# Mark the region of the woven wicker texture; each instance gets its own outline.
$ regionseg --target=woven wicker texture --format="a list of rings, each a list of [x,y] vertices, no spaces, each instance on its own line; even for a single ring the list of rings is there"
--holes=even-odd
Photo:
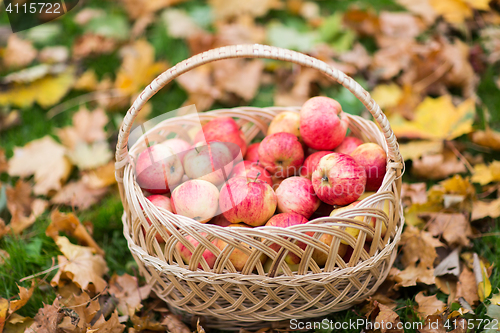
[[[316,317],[349,308],[372,294],[385,279],[394,260],[404,221],[400,202],[401,180],[403,164],[397,142],[385,116],[367,92],[348,76],[318,60],[296,52],[262,45],[241,45],[216,49],[197,55],[178,64],[157,77],[139,96],[127,113],[120,130],[116,154],[116,176],[124,208],[123,225],[129,248],[138,264],[141,272],[152,285],[157,295],[168,303],[170,308],[181,313],[208,317],[207,327],[234,329],[245,327],[257,327],[256,322]],[[335,216],[316,219],[306,224],[285,228],[264,227],[250,228],[225,228],[209,224],[203,224],[156,207],[147,200],[135,180],[135,157],[146,148],[146,141],[139,139],[128,152],[127,143],[133,121],[144,104],[160,89],[176,77],[191,69],[211,61],[238,57],[280,59],[315,68],[349,89],[372,113],[380,128],[375,123],[349,114],[351,132],[364,141],[378,143],[388,153],[388,167],[383,183],[377,193],[366,198],[354,208],[342,212]],[[265,133],[274,116],[283,111],[299,112],[300,108],[271,107],[267,108],[242,107],[182,116],[165,120],[143,135],[152,143],[160,142],[175,134],[181,137],[200,122],[224,116],[236,117],[248,143],[260,132]],[[242,270],[237,270],[228,259],[235,250],[249,256]],[[292,271],[283,259],[290,251],[301,258],[297,271]],[[193,253],[189,264],[185,264],[175,247],[179,241]],[[349,261],[345,262],[338,252],[343,242],[354,249]],[[218,257],[211,270],[202,255],[207,249]],[[319,254],[327,259],[320,267],[313,258]],[[196,248],[186,239],[187,234],[200,242]],[[213,244],[216,239],[228,244],[221,250]],[[356,239],[345,228],[359,229],[359,235]],[[282,250],[276,252],[268,247],[274,243],[280,245]],[[332,240],[329,246],[319,239],[328,235]],[[166,241],[161,245],[155,237],[158,233]],[[269,258],[265,268],[261,260],[265,255]],[[368,222],[375,219],[374,228]],[[305,247],[296,245],[300,241]]]

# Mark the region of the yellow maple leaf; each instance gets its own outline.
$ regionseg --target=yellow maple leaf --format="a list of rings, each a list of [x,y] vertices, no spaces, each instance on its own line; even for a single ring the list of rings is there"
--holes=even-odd
[[[66,70],[56,75],[47,75],[34,81],[29,83],[15,82],[11,83],[6,90],[0,92],[0,105],[12,105],[21,108],[29,107],[36,102],[41,106],[45,108],[52,106],[60,101],[72,87],[75,80],[75,69],[69,66]]]
[[[0,332],[2,332],[5,324],[6,318],[9,308],[9,301],[6,299],[0,297]]]
[[[498,294],[494,294],[491,298],[490,300],[491,304],[500,305],[500,293]]]
[[[475,131],[472,135],[472,141],[477,144],[494,149],[495,150],[500,150],[500,132],[497,132],[490,129],[491,128],[486,128],[486,130],[484,131]]]
[[[394,84],[383,84],[376,86],[373,90],[371,94],[372,98],[376,101],[381,108],[384,109],[396,106],[400,100],[403,96],[403,90],[397,84],[393,83]]]
[[[403,144],[399,146],[401,154],[405,160],[413,160],[418,159],[423,156],[426,155],[441,153],[443,149],[443,145],[442,141],[424,140],[426,141],[411,141],[407,143]]]
[[[210,5],[212,6],[215,16],[222,19],[232,17],[244,15],[248,15],[254,17],[259,17],[265,15],[269,10],[278,8],[282,5],[280,0],[249,0],[243,1],[221,0],[210,0]]]
[[[482,163],[474,166],[474,172],[472,178],[472,182],[482,184],[480,185],[485,185],[491,182],[495,182],[500,181],[500,161],[494,161],[488,165]]]
[[[50,285],[57,286],[63,274],[73,281],[78,286],[83,290],[87,289],[91,282],[94,286],[96,292],[102,292],[107,286],[107,282],[101,277],[109,270],[104,259],[101,255],[95,254],[96,250],[92,248],[75,245],[69,242],[68,238],[60,236],[56,239],[56,243],[64,256],[58,256],[59,270],[52,280]]]
[[[486,11],[490,10],[489,4],[490,0],[464,0],[467,4],[473,8],[478,10],[482,10]]]
[[[487,202],[481,201],[474,201],[473,204],[471,220],[477,220],[488,216],[494,218],[500,217],[500,198],[495,200]]]
[[[455,24],[463,23],[467,19],[471,18],[473,15],[473,11],[471,7],[465,1],[461,0],[429,0],[430,4],[438,15],[442,15],[447,22]]]
[[[460,136],[471,132],[475,113],[475,101],[471,97],[456,107],[453,104],[450,95],[444,95],[437,98],[427,97],[415,110],[415,118],[411,121],[406,120],[398,114],[390,115],[389,120],[396,135],[401,138],[442,139],[450,140]]]
[[[46,195],[53,190],[59,190],[71,171],[71,165],[69,161],[65,156],[66,150],[63,146],[59,144],[49,136],[44,137],[30,142],[23,147],[14,147],[14,155],[9,161],[9,166],[8,173],[12,176],[28,177],[34,175],[35,184],[33,190],[36,195]]]
[[[445,310],[446,304],[438,299],[437,299],[436,295],[426,296],[423,295],[423,290],[415,296],[415,300],[418,304],[417,311],[421,318],[426,318],[427,316],[437,314]]]

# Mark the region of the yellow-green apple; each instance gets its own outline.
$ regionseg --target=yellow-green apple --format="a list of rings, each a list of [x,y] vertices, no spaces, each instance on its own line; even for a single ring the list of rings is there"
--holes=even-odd
[[[331,150],[340,145],[345,138],[349,122],[347,115],[343,112],[340,104],[333,99],[321,96],[311,98],[303,104],[300,113],[300,133],[303,140],[309,147],[319,150]]]
[[[389,218],[390,214],[390,201],[388,200],[384,200],[383,203],[383,210],[387,215]],[[360,201],[376,193],[377,192],[365,192],[359,199],[358,201]],[[387,226],[383,222],[382,224],[381,237],[385,237],[385,235],[387,230]],[[377,223],[377,219],[373,216],[370,220],[369,224],[374,228],[375,228]],[[366,240],[371,241],[372,242],[373,238],[372,236],[367,234]]]
[[[264,271],[265,273],[269,273],[272,267],[273,263],[273,261],[271,260],[267,260],[264,265]],[[298,271],[299,265],[300,264],[297,264],[291,265],[285,262],[284,264],[288,265],[288,266],[292,272],[297,271]],[[283,269],[281,267],[277,272],[278,274],[282,274],[283,273]]]
[[[304,154],[302,146],[297,137],[292,134],[284,132],[280,132],[265,137],[259,147],[260,164],[273,175],[281,178],[285,178],[298,173],[304,159]]]
[[[179,184],[184,174],[183,167],[178,155],[176,155],[170,148],[160,144],[156,144],[141,152],[137,158],[136,167],[136,176],[137,182],[141,188],[153,194],[160,194],[169,193],[175,186]]]
[[[164,209],[170,212],[173,212],[171,205],[170,200],[167,196],[155,194],[156,195],[151,195],[146,197],[151,203],[157,207]],[[164,243],[165,241],[162,236],[158,233],[156,233],[155,237],[158,242],[160,243]],[[152,223],[148,217],[146,217],[147,222],[151,227]],[[145,232],[145,228],[142,228],[144,233]],[[167,230],[166,232],[170,235],[170,234]],[[141,207],[142,209],[142,204]]]
[[[176,247],[185,263],[188,264],[190,263],[193,253],[186,246],[180,242],[176,242]],[[210,268],[212,269],[218,257],[207,248],[203,251],[202,256],[205,260]],[[192,244],[195,249],[199,246],[199,242],[194,238],[190,235],[186,235],[185,239]],[[201,264],[202,260],[200,258],[198,266],[199,269],[203,269]],[[211,243],[216,246],[217,244],[217,239],[214,239]],[[203,237],[207,237],[206,233],[199,234]]]
[[[228,179],[232,170],[233,164],[233,158],[231,153],[227,146],[223,143],[214,141],[207,144],[203,144],[199,143],[185,154],[183,164],[186,175],[192,179],[199,179],[208,181],[216,185],[220,185]]]
[[[250,145],[247,147],[247,151],[245,155],[245,160],[251,161],[254,162],[258,162],[259,160],[258,150],[260,145],[260,141],[259,143],[254,143]]]
[[[263,225],[269,220],[276,210],[277,202],[276,194],[268,183],[258,179],[251,180],[245,177],[235,177],[229,179],[221,188],[219,203],[221,211],[228,221],[235,223],[243,222],[252,226],[259,226]]]
[[[382,147],[375,143],[364,143],[357,147],[351,154],[351,155],[357,163],[365,168],[367,178],[366,183],[366,191],[377,191],[381,185],[386,172],[386,167],[387,157],[386,153]]]
[[[293,213],[281,213],[273,216],[265,225],[267,227],[278,227],[285,228],[296,225],[304,224],[309,221],[303,216],[299,214]],[[285,258],[285,262],[290,265],[294,265],[300,263],[301,258],[294,253],[288,251]],[[281,246],[273,242],[269,247],[276,252],[280,252]],[[307,245],[300,241],[296,243],[303,251]],[[307,232],[306,234],[312,237],[314,234],[314,232]]]
[[[330,216],[334,217],[340,213],[353,208],[356,207],[359,202],[360,201],[356,201],[345,207],[342,207],[335,209],[331,212]],[[346,227],[345,232],[357,239],[358,236],[360,231],[359,229],[351,227]],[[361,216],[357,216],[353,217],[356,221],[357,220],[361,222],[364,222],[364,217],[360,215]],[[345,240],[341,240],[342,245],[343,244],[348,244]],[[334,227],[337,228],[341,228],[339,227]]]
[[[232,172],[231,177],[241,176],[246,177],[250,179],[254,179],[256,178],[261,180],[267,183],[271,186],[273,185],[272,178],[269,172],[262,167],[256,162],[246,161],[242,161],[234,166]]]
[[[316,168],[321,158],[327,155],[332,153],[332,151],[318,151],[308,156],[305,160],[303,164],[300,169],[300,175],[309,179],[311,179],[312,175],[312,174]]]
[[[219,191],[215,185],[207,181],[196,179],[186,181],[174,189],[171,196],[171,202],[174,213],[182,215],[193,219],[199,222],[204,223],[208,221],[215,216],[218,208]]]
[[[338,205],[343,206],[351,203],[358,199],[365,190],[366,178],[365,169],[360,165],[349,155],[337,153],[332,153],[321,158],[319,163],[312,176],[312,183],[315,191],[319,198],[326,203],[332,205]]]
[[[317,249],[316,248],[313,252],[312,257],[319,266],[324,266],[328,258],[328,254]],[[332,244],[334,236],[330,234],[323,234],[320,238],[319,240],[329,246]],[[346,245],[341,242],[339,245],[338,250],[337,252],[340,257],[344,256],[347,250],[348,246],[349,245]]]
[[[277,207],[278,212],[285,213],[296,213],[301,215],[308,219],[319,206],[320,202],[319,198],[315,195],[314,189],[310,180],[302,177],[295,176],[287,178],[281,183],[276,191],[275,190],[278,202]]]
[[[184,155],[188,152],[191,147],[189,143],[182,139],[178,138],[174,138],[165,141],[160,144],[167,147],[168,147],[176,154],[178,155],[181,162],[183,161]]]
[[[334,152],[339,153],[341,153],[350,155],[356,148],[362,144],[364,144],[362,140],[356,137],[350,136],[346,136],[340,145],[334,149]]]
[[[245,251],[235,248],[231,253],[228,259],[232,263],[236,270],[241,271],[244,267],[249,258],[249,255],[245,253]],[[234,223],[236,224],[231,224],[226,227],[232,228],[235,227],[248,228],[252,228],[244,223]],[[217,246],[222,252],[227,245],[227,244],[224,240],[218,239]],[[262,264],[267,258],[263,253],[259,258]],[[245,243],[240,243],[242,247],[248,248],[251,252],[251,246]]]
[[[300,114],[295,112],[290,111],[286,111],[280,113],[274,117],[270,124],[268,128],[267,135],[270,135],[276,133],[282,132],[286,132],[292,134],[296,136],[300,139],[300,129],[299,131],[300,123]]]
[[[195,135],[194,143],[202,142],[204,143],[214,141],[218,141],[226,143],[231,151],[233,158],[237,158],[241,152],[241,157],[245,156],[247,148],[244,135],[243,133],[234,119],[230,117],[220,117],[214,119],[203,125],[201,130]]]

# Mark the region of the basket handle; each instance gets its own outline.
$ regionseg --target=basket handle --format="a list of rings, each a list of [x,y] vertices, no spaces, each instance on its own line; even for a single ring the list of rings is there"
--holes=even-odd
[[[125,116],[119,132],[116,153],[116,163],[117,179],[121,178],[125,166],[128,160],[128,139],[134,120],[147,101],[163,87],[177,77],[186,72],[201,65],[214,61],[231,58],[264,58],[282,60],[317,69],[326,76],[334,80],[346,88],[358,98],[370,112],[384,133],[388,148],[388,158],[397,165],[399,176],[404,165],[397,141],[386,116],[382,112],[379,106],[371,97],[358,83],[341,71],[330,66],[322,61],[304,54],[286,49],[266,45],[254,44],[252,45],[234,45],[217,48],[195,55],[181,62],[162,73],[149,85],[144,89],[127,112]]]

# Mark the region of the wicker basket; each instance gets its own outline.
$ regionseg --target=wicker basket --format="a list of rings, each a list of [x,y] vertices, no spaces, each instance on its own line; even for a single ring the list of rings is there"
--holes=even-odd
[[[119,133],[116,155],[116,176],[124,209],[123,219],[124,235],[141,272],[159,297],[167,302],[171,310],[189,316],[207,317],[206,327],[236,330],[245,327],[256,328],[265,321],[311,318],[346,309],[372,295],[386,277],[394,261],[404,221],[400,202],[401,180],[404,165],[395,136],[380,108],[365,90],[351,78],[321,61],[298,52],[262,45],[239,45],[213,49],[185,60],[160,75],[141,93],[127,113]],[[279,59],[314,68],[351,91],[373,115],[380,128],[375,123],[349,114],[351,132],[365,141],[378,143],[388,154],[387,172],[382,185],[377,193],[365,198],[356,208],[345,211],[334,217],[319,218],[308,223],[287,228],[260,227],[256,228],[223,228],[216,225],[203,224],[156,207],[146,200],[141,189],[135,181],[134,157],[147,146],[141,139],[128,151],[127,144],[133,121],[146,102],[159,90],[176,77],[198,66],[221,59],[242,57]],[[266,133],[267,126],[276,114],[285,111],[299,112],[300,107],[272,107],[266,108],[240,107],[166,119],[145,134],[163,141],[168,135],[186,133],[198,120],[207,121],[222,116],[235,117],[245,133],[247,144],[260,132]],[[176,248],[177,241],[191,247],[185,238],[187,234],[199,241],[189,265],[184,264]],[[236,248],[250,256],[242,272],[237,271],[227,258]],[[289,250],[302,258],[298,271],[292,272],[283,259]],[[342,239],[354,249],[350,260],[346,263],[337,253]],[[329,254],[325,267],[319,267],[311,257],[314,249]],[[206,248],[219,256],[213,269],[209,268],[201,255]],[[272,269],[266,273],[259,259],[263,253],[272,261]],[[356,216],[378,219],[375,228],[359,221]],[[333,241],[329,247],[318,240],[324,234],[334,235]],[[210,242],[219,238],[228,244],[222,252]],[[357,240],[344,230],[346,226],[360,229]],[[272,242],[282,246],[282,252],[276,253],[268,247]],[[166,244],[159,244],[154,236],[158,233],[164,238]],[[367,234],[374,238],[370,247],[365,246]],[[304,251],[296,245],[297,240],[308,244]],[[387,231],[382,238],[382,224],[386,225]],[[388,202],[389,214],[385,213],[383,208]],[[197,269],[199,263],[204,269]],[[150,227],[146,218],[152,222]]]

